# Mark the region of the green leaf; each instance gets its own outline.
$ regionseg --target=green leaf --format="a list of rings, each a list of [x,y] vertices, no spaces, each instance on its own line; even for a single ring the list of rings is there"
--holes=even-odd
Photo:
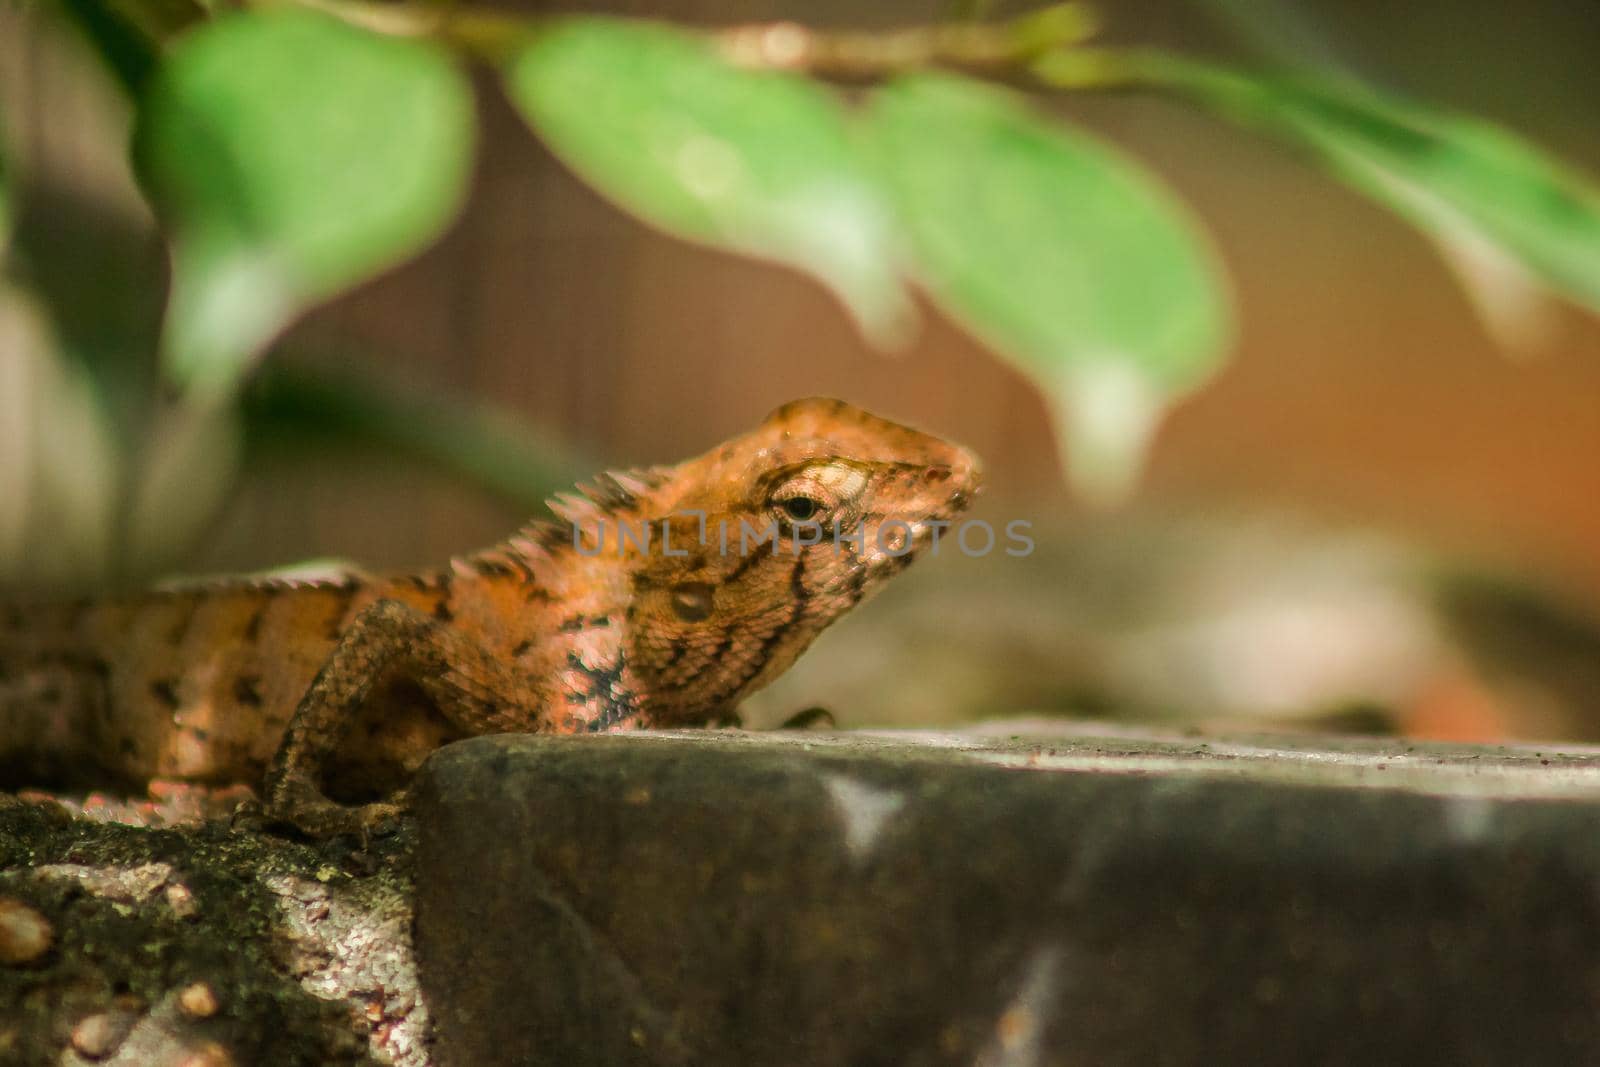
[[[155,382],[152,356],[158,348],[167,287],[165,253],[152,238],[153,225],[138,212],[128,212],[106,198],[51,182],[30,187],[27,212],[19,212],[11,246],[17,277],[26,277],[30,292],[48,316],[63,356],[88,370],[120,433],[135,436],[135,427],[144,419]]]
[[[531,125],[563,161],[621,207],[674,235],[781,262],[813,274],[838,293],[870,338],[889,343],[901,332],[910,310],[895,269],[892,215],[857,150],[838,100],[817,85],[797,76],[740,70],[717,56],[709,46],[680,32],[648,24],[584,18],[563,23],[515,55],[507,71],[508,92]]]
[[[374,35],[307,11],[284,10],[226,16],[184,38],[155,77],[140,113],[136,146],[144,183],[174,234],[173,290],[164,340],[166,368],[181,383],[205,392],[231,389],[254,355],[300,311],[412,255],[434,239],[457,212],[472,154],[471,92],[451,60],[427,44]]]
[[[0,281],[0,501],[0,584],[46,587],[87,585],[104,578],[111,571],[120,471],[116,438],[88,373],[61,353],[46,317],[32,298]]]
[[[511,411],[381,372],[376,365],[362,371],[363,359],[344,355],[337,361],[347,369],[330,373],[326,358],[300,368],[288,351],[249,383],[241,407],[248,454],[327,455],[340,449],[371,451],[435,467],[455,481],[481,487],[523,511],[539,511],[547,498],[596,468],[550,434],[545,434]]]
[[[1312,83],[1284,77],[1257,77],[1161,54],[1140,54],[1135,61],[1142,79],[1183,93],[1227,117],[1286,138],[1311,151],[1324,166],[1354,188],[1390,208],[1436,240],[1463,272],[1485,271],[1496,286],[1518,267],[1546,286],[1595,311],[1600,311],[1600,188],[1525,141],[1492,124],[1391,98],[1357,85]]]
[[[940,303],[1029,375],[1054,406],[1071,476],[1080,489],[1099,499],[1114,499],[1129,487],[1156,421],[1173,399],[1204,381],[1218,366],[1230,333],[1230,308],[1213,258],[1179,203],[1147,173],[1091,137],[1044,121],[1010,95],[953,77],[919,76],[895,82],[874,96],[870,120],[915,249],[917,271]]]

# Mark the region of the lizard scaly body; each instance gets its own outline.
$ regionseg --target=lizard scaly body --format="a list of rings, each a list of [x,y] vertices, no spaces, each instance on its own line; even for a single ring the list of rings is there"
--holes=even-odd
[[[264,814],[318,836],[362,830],[397,810],[393,804],[346,805],[328,798],[367,799],[400,785],[430,751],[460,736],[507,731],[600,732],[733,720],[738,701],[782,673],[825,627],[910,563],[935,529],[965,509],[980,483],[976,458],[959,447],[830,399],[809,399],[780,407],[751,432],[677,466],[611,474],[550,504],[559,521],[535,522],[493,549],[456,559],[445,569],[393,577],[305,581],[243,579],[116,599],[53,605],[0,605],[0,766],[37,773],[44,766],[83,768],[130,783],[158,779],[261,785]]]

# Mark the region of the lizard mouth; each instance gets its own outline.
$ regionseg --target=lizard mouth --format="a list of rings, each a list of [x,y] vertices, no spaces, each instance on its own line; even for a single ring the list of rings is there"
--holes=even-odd
[[[957,448],[949,463],[929,466],[923,476],[924,483],[930,485],[947,484],[950,495],[923,515],[894,517],[895,527],[879,530],[877,550],[867,565],[873,577],[890,575],[904,569],[931,546],[936,552],[944,546],[944,539],[954,535],[955,520],[968,510],[983,488],[981,467],[974,454]]]
[[[950,486],[950,493],[944,504],[945,517],[952,518],[960,515],[970,508],[974,500],[983,491],[984,479],[981,462],[975,454],[963,448],[955,448],[950,464],[941,468],[930,468],[929,477],[934,477],[936,471],[943,471],[942,477]]]

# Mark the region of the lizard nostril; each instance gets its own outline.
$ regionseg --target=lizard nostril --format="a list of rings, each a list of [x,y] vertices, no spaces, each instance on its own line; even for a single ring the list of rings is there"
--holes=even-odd
[[[949,467],[939,466],[931,466],[926,469],[923,474],[924,481],[933,484],[935,484],[946,481],[951,477],[951,471]]]

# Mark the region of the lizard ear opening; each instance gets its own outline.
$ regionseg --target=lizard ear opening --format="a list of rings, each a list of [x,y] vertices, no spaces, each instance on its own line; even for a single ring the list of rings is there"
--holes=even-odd
[[[705,620],[712,612],[714,600],[714,589],[709,583],[699,582],[691,582],[678,585],[671,591],[670,602],[673,610],[679,619],[686,622],[696,622]]]

